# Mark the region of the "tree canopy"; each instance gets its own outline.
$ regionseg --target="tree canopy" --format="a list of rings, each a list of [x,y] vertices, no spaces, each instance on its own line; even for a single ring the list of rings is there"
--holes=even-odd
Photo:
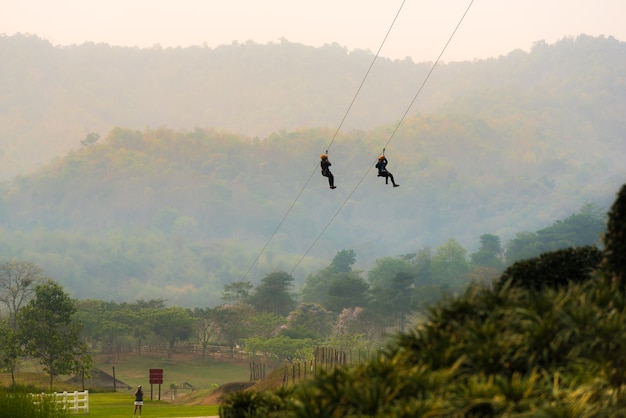
[[[87,371],[92,360],[86,353],[87,349],[80,337],[81,325],[75,318],[76,308],[73,302],[60,285],[50,280],[38,285],[35,290],[35,296],[21,311],[18,320],[19,337],[24,346],[26,353],[39,360],[50,377],[50,388],[52,389],[53,378],[58,375],[81,371],[82,366],[87,365]]]

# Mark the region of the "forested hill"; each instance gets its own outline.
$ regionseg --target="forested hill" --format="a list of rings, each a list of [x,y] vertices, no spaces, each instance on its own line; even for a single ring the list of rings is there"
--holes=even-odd
[[[551,45],[537,44],[531,53],[515,52],[495,60],[445,64],[436,69],[416,107],[395,132],[396,124],[430,65],[383,60],[349,114],[349,129],[338,133],[329,152],[338,188],[332,192],[319,172],[319,154],[326,148],[372,57],[368,52],[349,52],[335,45],[317,49],[296,45],[232,45],[211,50],[207,48],[138,50],[92,45],[58,48],[38,39],[26,37],[0,37],[3,64],[0,124],[4,162],[36,160],[19,159],[30,152],[42,158],[71,147],[77,148],[32,173],[9,179],[0,188],[0,255],[33,261],[76,296],[113,300],[164,298],[179,304],[217,304],[224,284],[241,279],[257,256],[261,256],[247,279],[254,283],[273,270],[292,271],[300,285],[305,276],[327,266],[338,251],[349,248],[356,252],[358,269],[370,267],[378,257],[395,257],[456,240],[469,251],[476,251],[481,234],[496,234],[504,245],[519,232],[539,230],[576,212],[587,202],[607,209],[626,176],[626,45],[614,39],[581,37]],[[393,131],[387,150],[389,168],[401,186],[395,190],[376,177],[372,165]],[[87,132],[100,131],[102,138],[89,147],[80,145]],[[272,234],[274,239],[262,254],[258,254]]]
[[[337,128],[374,57],[370,51],[350,51],[336,44],[316,48],[285,42],[262,45],[252,43],[225,45],[213,49],[206,47],[137,49],[89,43],[61,48],[34,36],[14,35],[0,38],[0,179],[27,173],[35,167],[78,147],[88,133],[97,132],[104,136],[116,126],[140,130],[164,126],[174,129],[214,128],[262,139],[275,132],[306,128]],[[581,36],[549,45],[538,42],[530,54],[513,50],[509,55],[489,60],[439,64],[415,103],[411,113],[461,113],[494,121],[525,137],[528,143],[556,136],[596,139],[602,136],[602,144],[613,145],[624,111],[625,44],[614,39]],[[396,122],[404,113],[433,63],[414,63],[410,59],[394,61],[380,57],[377,61],[343,125],[345,130],[368,129]],[[533,152],[542,152],[540,146],[529,145]],[[573,122],[562,125],[564,118]]]

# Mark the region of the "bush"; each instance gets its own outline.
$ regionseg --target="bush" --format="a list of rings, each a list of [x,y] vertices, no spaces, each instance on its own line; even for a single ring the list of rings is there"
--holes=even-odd
[[[33,394],[23,391],[24,387],[13,388],[0,390],[0,418],[48,418],[65,417],[69,415],[65,410],[63,405],[58,405],[50,396],[39,394]]]
[[[504,271],[499,280],[499,286],[503,285],[510,280],[512,285],[537,290],[544,288],[559,288],[567,286],[570,282],[575,283],[581,283],[590,279],[593,273],[600,265],[603,256],[601,251],[593,245],[575,248],[569,248],[545,253],[535,258],[519,261],[515,263]]]
[[[604,269],[614,278],[623,282],[626,278],[626,185],[623,185],[609,213],[609,217],[607,226],[607,230],[604,241],[605,245],[605,255],[603,263]]]

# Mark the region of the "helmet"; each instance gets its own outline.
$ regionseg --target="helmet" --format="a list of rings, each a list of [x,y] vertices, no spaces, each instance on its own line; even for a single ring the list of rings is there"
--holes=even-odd
[[[323,153],[321,155],[320,153],[320,158],[323,159],[327,158],[327,154]]]
[[[378,158],[378,160],[382,160],[386,158],[385,157],[384,155],[380,155]]]

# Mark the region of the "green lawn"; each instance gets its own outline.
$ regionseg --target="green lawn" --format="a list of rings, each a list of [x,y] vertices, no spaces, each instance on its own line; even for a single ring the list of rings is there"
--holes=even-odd
[[[89,415],[71,413],[70,416],[103,417],[132,417],[133,410],[134,392],[137,385],[142,384],[144,391],[144,403],[142,417],[202,417],[218,415],[218,405],[206,406],[200,405],[213,389],[226,383],[249,381],[249,367],[246,361],[228,359],[221,361],[191,356],[175,356],[169,361],[163,362],[160,355],[148,354],[142,356],[128,355],[112,358],[111,356],[95,358],[95,366],[112,375],[115,367],[115,377],[132,388],[118,387],[116,392],[102,392],[98,389],[90,390],[89,399]],[[48,377],[36,363],[26,362],[21,364],[16,375],[16,384],[23,386],[33,386],[31,392],[48,391]],[[81,390],[81,387],[66,382],[67,377],[60,377],[54,380],[53,390],[59,392]],[[161,397],[159,401],[159,385],[149,385],[149,368],[161,368],[164,372],[161,388]],[[180,385],[186,382],[194,386],[194,392],[179,389],[175,401],[170,391],[170,384]],[[10,373],[0,373],[0,386],[10,386]],[[88,381],[85,388],[90,389]]]
[[[186,382],[192,385],[197,389],[210,389],[225,383],[236,382],[244,382],[249,380],[249,367],[247,362],[239,360],[216,360],[191,356],[174,355],[170,362],[162,363],[162,356],[151,354],[143,354],[142,356],[128,355],[117,358],[106,357],[106,363],[99,358],[95,359],[95,366],[112,375],[115,367],[115,377],[134,388],[139,384],[143,385],[145,394],[149,396],[150,387],[149,382],[149,369],[154,368],[163,369],[163,383],[161,387],[162,393],[169,390],[171,384],[181,385]],[[159,387],[155,385],[152,390],[157,391]]]
[[[133,404],[134,397],[130,394],[117,392],[118,393],[97,393],[89,395],[89,414],[69,414],[76,417],[83,415],[87,417],[128,418],[132,417],[134,407]],[[218,406],[190,406],[176,405],[163,401],[150,401],[149,399],[144,402],[142,414],[142,418],[163,417],[195,417],[218,416]]]

